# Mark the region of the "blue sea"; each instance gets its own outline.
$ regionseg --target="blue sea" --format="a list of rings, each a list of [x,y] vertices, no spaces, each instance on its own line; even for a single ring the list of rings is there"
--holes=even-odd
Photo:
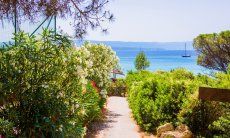
[[[187,54],[191,55],[191,57],[189,57],[185,58],[181,56],[184,55],[184,46],[185,42],[179,42],[163,43],[157,42],[159,43],[153,42],[129,42],[109,41],[92,41],[92,43],[103,43],[107,45],[112,47],[112,48],[116,53],[120,60],[120,65],[122,70],[125,74],[129,71],[131,70],[135,70],[135,66],[134,63],[136,55],[141,51],[144,51],[147,57],[150,62],[150,67],[146,69],[152,71],[161,70],[170,71],[170,70],[178,68],[185,68],[191,71],[196,74],[199,73],[203,74],[208,72],[206,69],[198,65],[197,64],[197,55],[193,48],[192,47],[192,42],[186,42],[187,44]],[[77,44],[81,44],[83,43],[79,43]]]
[[[185,68],[195,73],[195,74],[200,73],[204,73],[205,71],[206,70],[202,67],[196,64],[197,56],[195,52],[190,50],[191,51],[187,51],[191,56],[192,57],[184,58],[180,55],[184,55],[184,51],[178,50],[173,50],[157,51],[145,50],[141,50],[144,51],[147,57],[150,62],[150,67],[146,69],[152,71],[160,70],[164,70],[168,71],[177,68]],[[117,54],[120,59],[120,64],[122,69],[125,73],[130,70],[135,70],[135,66],[134,63],[136,55],[140,52],[130,49],[125,50],[121,51],[114,48]]]

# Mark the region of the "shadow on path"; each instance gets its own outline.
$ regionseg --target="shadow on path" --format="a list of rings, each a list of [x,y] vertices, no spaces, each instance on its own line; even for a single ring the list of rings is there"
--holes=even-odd
[[[96,121],[94,122],[88,127],[87,134],[85,137],[88,138],[94,138],[98,137],[96,136],[99,132],[112,127],[111,125],[112,123],[116,123],[117,122],[116,119],[117,118],[122,115],[116,113],[112,111],[106,110],[105,117],[103,120]]]

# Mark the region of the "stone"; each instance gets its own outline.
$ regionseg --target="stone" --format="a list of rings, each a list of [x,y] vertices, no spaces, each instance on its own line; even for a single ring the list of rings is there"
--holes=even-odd
[[[182,124],[178,126],[177,126],[175,130],[181,132],[183,132],[189,130],[189,127],[187,125],[183,124]]]
[[[181,138],[192,138],[193,136],[192,132],[189,130],[187,130],[183,132]]]
[[[173,131],[174,129],[173,125],[171,123],[167,123],[157,128],[157,137],[161,137],[161,134],[168,131]]]
[[[175,134],[169,133],[162,133],[160,137],[161,138],[177,138],[173,135]]]

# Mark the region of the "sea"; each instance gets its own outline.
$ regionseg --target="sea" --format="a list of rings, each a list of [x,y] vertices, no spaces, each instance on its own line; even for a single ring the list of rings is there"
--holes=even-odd
[[[132,42],[112,41],[90,41],[93,43],[102,43],[106,45],[111,47],[116,53],[118,57],[119,57],[121,70],[126,74],[129,71],[136,71],[134,63],[137,54],[141,51],[143,51],[146,55],[147,58],[150,62],[150,66],[146,70],[153,71],[161,70],[165,71],[169,71],[173,69],[180,68],[184,68],[194,73],[195,74],[202,73],[200,74],[205,74],[209,71],[201,66],[197,65],[197,54],[193,48],[192,46],[192,42],[138,42]],[[183,57],[181,56],[185,54],[185,43],[187,44],[186,49],[187,47],[186,53],[192,57]],[[80,45],[85,42],[80,42],[76,41],[76,45]]]

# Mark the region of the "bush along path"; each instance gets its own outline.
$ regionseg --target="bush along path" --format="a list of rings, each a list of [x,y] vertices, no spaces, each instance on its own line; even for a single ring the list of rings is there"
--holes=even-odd
[[[143,134],[140,132],[138,127],[135,122],[131,117],[131,110],[129,109],[127,101],[125,97],[122,97],[112,96],[108,98],[106,109],[107,107],[106,119],[103,123],[95,124],[94,125],[90,132],[88,133],[86,137],[105,138],[138,138],[143,137]]]

